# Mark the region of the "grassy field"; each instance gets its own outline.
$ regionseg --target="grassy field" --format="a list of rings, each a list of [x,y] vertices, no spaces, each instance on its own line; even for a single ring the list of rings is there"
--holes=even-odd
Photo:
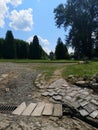
[[[0,62],[7,62],[20,63],[74,63],[78,61],[70,60],[39,60],[25,59],[0,59]]]
[[[90,77],[96,74],[98,74],[98,62],[91,62],[87,64],[79,64],[73,65],[69,65],[65,67],[62,73],[62,76],[65,77],[69,75],[82,76],[82,77],[85,76],[89,76]]]
[[[53,60],[55,61],[47,60],[27,60],[29,59],[25,60],[2,60],[4,59],[0,60],[0,62],[6,62],[21,63],[34,63],[35,69],[39,70],[40,71],[45,74],[46,81],[47,80],[51,78],[52,75],[53,77],[54,72],[58,70],[61,73],[62,77],[67,77],[68,75],[83,76],[87,76],[91,77],[93,75],[98,74],[98,62],[92,62],[94,61],[87,63],[89,64],[78,64],[78,62],[77,61],[67,60]]]

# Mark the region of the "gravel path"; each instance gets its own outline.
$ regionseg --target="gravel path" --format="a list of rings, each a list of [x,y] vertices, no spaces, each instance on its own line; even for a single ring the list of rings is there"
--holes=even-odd
[[[0,89],[1,87],[0,96],[0,102],[7,103],[15,104],[19,104],[23,101],[31,101],[32,99],[32,98],[34,91],[35,88],[33,82],[35,78],[38,73],[36,70],[33,70],[33,66],[31,65],[22,64],[6,63],[0,63],[0,76],[5,75],[3,74],[7,75],[7,76],[3,78],[0,82]]]

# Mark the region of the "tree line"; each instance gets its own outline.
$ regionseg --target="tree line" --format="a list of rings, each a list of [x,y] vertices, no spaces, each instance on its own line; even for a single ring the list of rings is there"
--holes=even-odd
[[[5,59],[46,59],[50,58],[51,60],[56,59],[64,59],[68,58],[68,51],[66,45],[62,42],[61,38],[58,38],[57,43],[55,50],[55,52],[53,52],[51,51],[49,55],[45,52],[39,43],[39,39],[38,39],[37,35],[34,36],[32,42],[30,42],[30,44],[27,42],[19,39],[15,39],[11,30],[8,30],[6,33],[5,39],[1,38],[0,39],[0,58]]]
[[[67,45],[72,47],[74,50],[74,57],[77,59],[83,59],[84,57],[88,57],[86,58],[91,59],[95,57],[98,57],[98,0],[67,0],[66,4],[59,4],[54,10],[55,20],[57,28],[64,27],[65,31],[68,29],[69,29],[69,34],[66,39],[66,41]]]
[[[38,37],[35,35],[32,42],[30,44],[27,42],[19,39],[15,39],[13,35],[12,31],[8,30],[6,33],[5,39],[1,38],[0,39],[0,58],[7,59],[29,59],[27,58],[32,59],[41,59],[47,57],[47,53],[43,50],[39,43]]]

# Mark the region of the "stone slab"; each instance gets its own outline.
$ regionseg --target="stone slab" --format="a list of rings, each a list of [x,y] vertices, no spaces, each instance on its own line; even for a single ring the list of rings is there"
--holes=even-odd
[[[89,104],[83,107],[90,113],[96,110],[96,106],[92,105],[94,104],[89,103]]]
[[[73,92],[69,93],[69,96],[73,97],[74,96],[79,92],[77,91],[71,91]]]
[[[38,104],[31,115],[34,116],[41,116],[44,108],[45,107],[45,103],[41,102],[38,103]]]
[[[20,104],[12,113],[12,114],[21,115],[21,113],[25,110],[26,106],[26,103],[24,102]]]
[[[80,114],[83,116],[87,116],[89,114],[86,110],[82,109],[83,110],[79,110]]]
[[[76,109],[80,107],[80,104],[77,102],[72,102],[72,106]]]
[[[49,103],[47,103],[46,102],[45,107],[43,111],[42,115],[46,115],[47,116],[52,115],[53,111],[53,104]]]
[[[82,107],[88,104],[88,102],[86,101],[82,101],[84,102],[80,102],[80,104]]]
[[[62,96],[58,95],[57,96],[53,96],[52,98],[57,101],[61,101],[62,100]]]
[[[98,106],[98,101],[97,101],[93,99],[92,98],[91,103],[92,103]]]
[[[26,115],[27,116],[28,115],[29,116],[35,108],[37,104],[35,103],[30,103],[27,107],[23,112],[22,115]]]
[[[62,116],[62,105],[60,104],[54,104],[54,107],[53,116],[57,116],[58,117]]]
[[[95,118],[98,116],[98,110],[95,111],[90,114],[90,117]]]
[[[48,88],[52,89],[51,88],[53,89],[54,88],[59,88],[63,85],[61,84],[66,84],[66,81],[65,80],[61,78],[62,79],[59,79],[52,83]]]

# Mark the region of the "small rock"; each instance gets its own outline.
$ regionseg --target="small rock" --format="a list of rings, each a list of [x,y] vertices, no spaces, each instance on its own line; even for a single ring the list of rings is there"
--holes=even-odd
[[[79,86],[84,87],[88,85],[88,82],[86,81],[77,81],[75,84]]]
[[[60,95],[56,96],[53,96],[53,99],[57,101],[61,101],[62,100],[62,96],[58,96]]]
[[[42,93],[42,96],[48,96],[49,94],[49,92],[46,92]]]

